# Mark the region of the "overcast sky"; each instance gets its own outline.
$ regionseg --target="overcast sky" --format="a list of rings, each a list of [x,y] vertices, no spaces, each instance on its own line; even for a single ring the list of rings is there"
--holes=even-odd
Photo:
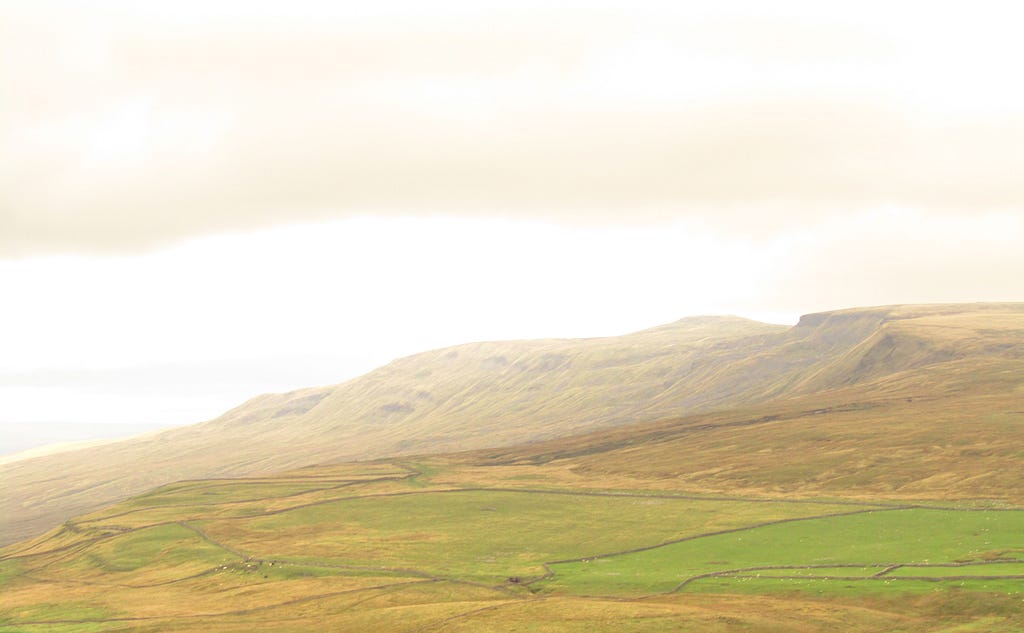
[[[524,1],[214,2],[0,0],[0,455],[47,442],[111,436],[210,418],[254,394],[345,380],[396,356],[476,339],[619,334],[694,314],[725,313],[790,324],[803,312],[890,303],[1024,299],[1024,84],[1017,79],[1024,46],[1016,3]]]

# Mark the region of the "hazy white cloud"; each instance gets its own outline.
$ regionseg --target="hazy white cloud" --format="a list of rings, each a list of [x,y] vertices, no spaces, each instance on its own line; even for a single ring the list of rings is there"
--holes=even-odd
[[[832,220],[811,228],[795,231],[778,239],[772,247],[775,262],[770,285],[755,301],[763,307],[792,305],[794,298],[800,297],[808,311],[840,306],[985,301],[1018,301],[1022,299],[1020,280],[1024,269],[1024,215],[1009,213],[979,214],[967,217],[891,207]]]
[[[0,257],[49,252],[139,251],[200,234],[367,214],[450,214],[541,219],[580,225],[691,220],[768,229],[791,227],[826,213],[891,204],[967,213],[1020,210],[1024,162],[1024,85],[1012,81],[1024,44],[1015,34],[1016,10],[1009,3],[983,3],[966,8],[870,2],[841,10],[826,3],[791,2],[663,3],[656,2],[446,3],[259,2],[255,3],[50,2],[5,4],[0,44],[0,85],[11,95],[0,107]]]
[[[258,355],[316,354],[327,348],[377,358],[470,339],[606,333],[644,327],[652,317],[669,319],[700,306],[707,306],[724,292],[739,293],[748,288],[747,255],[742,246],[683,226],[613,230],[605,228],[581,229],[499,220],[395,218],[350,220],[195,240],[164,251],[139,256],[47,257],[0,263],[0,278],[13,307],[1,316],[4,352],[0,367],[25,369],[60,366],[113,368],[147,362],[212,361]],[[681,292],[663,292],[662,285],[669,274]],[[708,261],[716,262],[716,274],[708,275],[701,268]],[[599,316],[581,322],[580,316],[589,312]],[[351,348],[354,332],[361,348]]]

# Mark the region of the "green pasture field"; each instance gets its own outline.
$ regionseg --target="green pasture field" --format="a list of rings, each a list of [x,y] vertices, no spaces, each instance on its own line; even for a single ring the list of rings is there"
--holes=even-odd
[[[41,565],[26,564],[34,574],[41,574],[48,578],[68,578],[83,581],[117,584],[142,585],[170,581],[206,572],[214,568],[237,561],[237,557],[204,540],[191,529],[175,524],[140,529],[94,543],[68,557],[39,557],[45,562]]]
[[[408,471],[390,471],[377,476],[361,476],[332,479],[308,477],[306,481],[292,480],[281,482],[258,480],[249,481],[243,480],[200,482],[189,482],[164,486],[142,496],[133,498],[107,508],[76,519],[74,526],[86,530],[101,530],[109,526],[134,529],[157,523],[218,517],[250,517],[326,501],[357,496],[365,489],[373,493],[407,490],[413,487],[422,488],[424,484],[417,485]]]
[[[846,594],[892,585],[902,591],[935,590],[935,583],[949,576],[1008,576],[1021,574],[1021,545],[1024,540],[1024,511],[977,511],[917,508],[875,511],[775,524],[702,537],[634,553],[603,556],[551,565],[555,575],[546,585],[546,589],[588,594],[657,593],[676,591],[761,591],[774,586],[795,591],[805,587],[814,591],[837,589]],[[964,587],[980,586],[987,591],[1024,592],[1024,579],[964,581]],[[887,567],[910,564],[975,563],[1006,559],[1016,560],[998,571],[981,564],[954,568],[901,567],[873,578]],[[903,580],[903,576],[935,578],[935,581]],[[862,576],[863,580],[827,580],[831,578]],[[805,578],[777,578],[781,576],[799,576]],[[782,566],[802,569],[780,570]]]
[[[417,568],[440,576],[499,583],[510,577],[538,577],[545,574],[544,563],[555,560],[652,545],[691,535],[776,520],[851,511],[851,506],[801,503],[673,499],[644,496],[601,496],[584,494],[469,490],[358,498],[302,508],[259,518],[208,521],[199,524],[211,537],[258,558],[280,557],[308,562],[327,561],[343,564]]]
[[[149,494],[136,497],[123,504],[124,509],[135,509],[179,505],[193,506],[243,502],[249,498],[264,500],[301,494],[336,486],[342,482],[334,481],[314,482],[263,483],[256,485],[239,482],[222,483],[218,482],[203,483],[199,482],[169,486]]]
[[[898,568],[884,575],[891,577],[912,577],[919,576],[942,577],[968,576],[1017,575],[1024,578],[1024,561],[1014,563],[976,563],[963,565],[918,567],[910,566]],[[1024,556],[1024,552],[1017,552],[1016,557]]]
[[[1024,551],[1024,510],[979,509],[968,504],[945,509],[852,502],[757,498],[699,498],[649,490],[556,489],[556,477],[535,489],[507,489],[497,469],[491,484],[475,470],[469,488],[454,488],[458,467],[439,464],[418,473],[392,466],[385,481],[308,478],[191,482],[171,486],[78,519],[31,542],[0,550],[0,632],[144,631],[367,630],[480,633],[498,631],[587,632],[723,631],[789,631],[823,633],[840,621],[850,631],[1024,631]]]

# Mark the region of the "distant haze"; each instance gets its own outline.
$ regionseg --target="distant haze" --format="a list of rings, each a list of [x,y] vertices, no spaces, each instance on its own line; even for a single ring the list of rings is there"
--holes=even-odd
[[[1024,51],[1014,4],[755,2],[405,2],[183,2],[26,0],[0,3],[0,91],[0,138],[0,454],[47,442],[104,436],[209,418],[259,392],[338,382],[399,356],[433,347],[480,339],[619,334],[696,314],[732,314],[791,324],[800,313],[858,305],[1024,299],[1024,84],[1015,80]]]

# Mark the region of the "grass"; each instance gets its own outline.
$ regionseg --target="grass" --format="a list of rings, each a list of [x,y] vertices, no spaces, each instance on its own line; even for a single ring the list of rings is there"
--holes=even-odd
[[[1015,563],[971,563],[946,567],[940,566],[931,566],[926,568],[914,567],[902,567],[885,574],[889,577],[911,577],[925,575],[934,577],[951,576],[979,576],[1002,575],[1016,575],[1024,577],[1024,561]]]
[[[34,566],[29,562],[26,567],[34,574],[42,574],[49,578],[72,578],[83,581],[140,586],[171,582],[208,571],[215,567],[237,562],[238,557],[204,540],[191,530],[176,523],[135,530],[89,545],[71,557]]]
[[[726,586],[729,591],[756,592],[775,585],[787,589],[838,587],[861,591],[860,584],[898,583],[900,591],[935,586],[899,580],[904,576],[951,577],[946,567],[933,575],[928,567],[904,567],[874,579],[866,572],[873,567],[876,574],[887,566],[980,562],[991,560],[992,551],[1017,548],[1024,542],[1024,511],[962,511],[923,509],[908,509],[870,512],[777,524],[703,537],[639,552],[553,565],[555,575],[548,588],[581,593],[653,593],[676,590],[695,591]],[[1022,559],[1012,571],[986,573],[987,565],[960,568],[963,575],[1011,575],[1018,572]],[[998,583],[1003,588],[1024,589],[1024,580],[1018,579]],[[786,575],[801,577],[759,582],[749,581]],[[806,568],[797,570],[761,569],[780,566]],[[864,578],[864,582],[851,585],[847,577]],[[861,566],[853,569],[835,568],[839,565]]]
[[[1023,592],[1022,580],[950,579],[942,581],[892,578],[875,580],[871,579],[785,578],[761,576],[736,576],[711,577],[694,583],[685,590],[697,594],[733,594],[764,595],[768,594],[799,595],[867,600],[881,598],[904,597],[916,595],[949,594],[954,591],[961,591],[975,596],[982,603],[987,595],[1019,597]]]
[[[84,602],[63,600],[53,601],[57,596],[51,596],[51,601],[41,601],[33,604],[7,609],[0,611],[0,631],[8,630],[8,627],[23,626],[37,626],[35,625],[18,625],[17,622],[48,622],[79,619],[88,620],[97,620],[96,624],[102,624],[102,620],[116,616],[116,611],[111,609]]]
[[[467,465],[463,457],[389,466],[395,478],[368,482],[333,471],[331,486],[307,468],[306,491],[296,475],[227,482],[194,482],[170,487],[77,520],[29,545],[0,550],[0,631],[165,631],[322,630],[648,632],[690,627],[711,631],[831,631],[840,625],[851,631],[903,630],[907,631],[964,630],[1009,631],[1024,623],[1021,580],[1006,578],[1024,572],[1024,511],[984,509],[985,503],[942,509],[880,507],[867,502],[711,497],[662,491],[657,480],[647,488],[623,489],[624,479],[590,480],[591,489],[578,489],[565,465]],[[218,490],[220,504],[190,504],[185,491]],[[263,508],[257,516],[241,516],[238,508]],[[958,606],[961,594],[970,596],[972,607]],[[672,592],[683,580],[696,577],[679,592]]]
[[[807,482],[823,494],[888,493],[894,487],[916,496],[952,491],[966,499],[1024,487],[1011,465],[1019,460],[1019,418],[1011,416],[1000,421],[988,415],[1016,411],[1022,358],[1016,350],[1024,324],[1021,304],[869,308],[812,317],[796,327],[772,326],[729,317],[689,319],[625,336],[588,339],[475,343],[406,357],[341,385],[259,396],[212,421],[141,438],[0,465],[0,507],[15,509],[0,516],[0,544],[39,534],[71,517],[181,479],[267,474],[317,463],[522,445],[644,422],[743,409],[762,418],[775,403],[803,401],[809,411],[856,403],[940,397],[972,398],[974,404],[957,409],[977,412],[979,427],[968,431],[965,425],[940,426],[970,443],[965,446],[945,445],[941,434],[919,433],[921,416],[908,409],[875,419],[881,424],[893,424],[896,432],[880,440],[855,433],[875,426],[830,425],[831,445],[806,433],[756,431],[746,436],[720,429],[691,444],[690,438],[646,460],[664,476],[685,476],[689,487],[723,490],[800,489]],[[796,456],[787,475],[767,476],[785,450]],[[884,457],[866,470],[848,457]],[[614,459],[587,464],[594,471],[622,466]],[[965,461],[960,449],[984,453]],[[719,470],[724,460],[736,460],[729,472]],[[949,406],[938,406],[934,413],[948,417]],[[679,464],[693,465],[689,472],[678,473]],[[807,421],[813,431],[821,416]],[[644,441],[636,434],[623,442]],[[983,396],[1004,395],[988,403]]]
[[[173,505],[184,506],[216,505],[229,502],[236,503],[244,501],[247,496],[253,493],[253,484],[235,481],[230,483],[216,482],[203,483],[197,482],[163,487],[151,493],[133,498],[123,505],[127,508],[148,508]],[[326,480],[321,484],[314,485],[309,482],[264,483],[260,487],[257,499],[264,500],[301,494],[306,494],[319,489],[330,488],[339,482]]]
[[[32,540],[0,549],[0,631],[251,631],[363,630],[480,633],[498,631],[615,633],[675,630],[820,633],[828,631],[930,633],[1024,631],[1024,472],[1019,466],[1023,437],[1020,305],[957,310],[941,307],[876,309],[815,317],[786,334],[745,324],[680,324],[621,339],[471,345],[399,361],[345,387],[352,400],[308,391],[259,398],[214,423],[164,438],[156,453],[124,444],[109,466],[137,448],[149,469],[87,472],[75,465],[41,484],[23,487],[9,469],[0,473],[15,497],[0,499],[2,507],[73,508],[89,511]],[[463,453],[300,468],[274,476],[230,479],[231,463],[259,464],[264,469],[300,466],[356,444],[439,450],[465,438],[460,448],[508,443],[522,431],[540,441]],[[649,423],[560,438],[585,418],[602,422],[646,415]],[[219,479],[167,482],[166,474],[195,477],[217,454]],[[723,408],[679,418],[677,407],[700,407],[702,397]],[[152,491],[97,510],[96,501],[143,489]],[[391,403],[390,412],[409,419],[363,424]],[[309,437],[272,430],[302,424]],[[175,445],[193,461],[178,463]],[[470,422],[478,436],[460,436]],[[766,393],[779,399],[756,405]]]
[[[711,530],[725,529],[757,522],[847,510],[850,507],[779,502],[701,501],[649,497],[629,497],[529,492],[472,490],[349,499],[258,518],[204,522],[203,529],[217,540],[227,542],[253,556],[264,558],[275,556],[312,561],[329,561],[343,564],[417,568],[432,574],[499,583],[511,576],[543,576],[545,561],[645,546]]]
[[[0,562],[0,586],[19,576],[22,571],[21,567],[21,562],[18,560],[4,560]]]

